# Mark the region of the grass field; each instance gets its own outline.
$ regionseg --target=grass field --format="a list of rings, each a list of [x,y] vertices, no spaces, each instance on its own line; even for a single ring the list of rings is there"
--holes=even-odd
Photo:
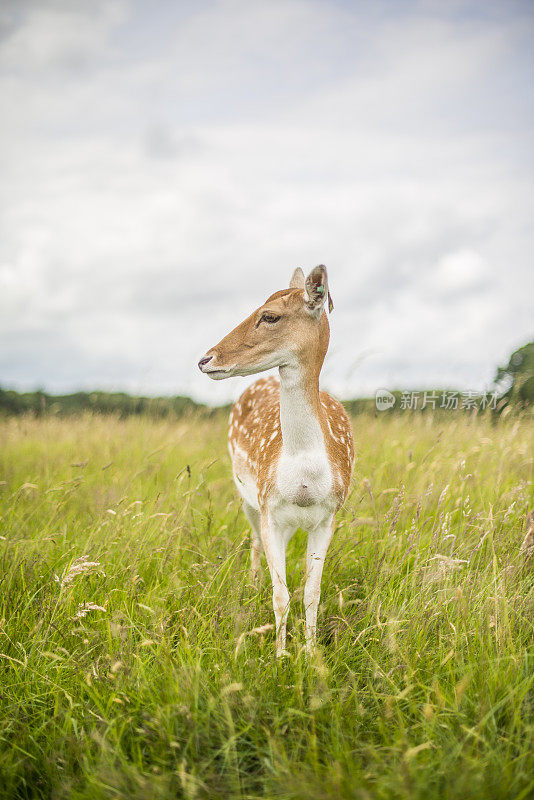
[[[532,506],[533,422],[509,418],[498,423],[457,414],[439,418],[405,415],[359,416],[353,421],[358,455],[352,492],[341,514],[325,568],[319,620],[319,655],[309,663],[303,654],[302,595],[305,536],[298,532],[288,550],[288,571],[292,602],[288,659],[275,661],[270,589],[265,563],[260,590],[249,585],[249,531],[233,488],[225,445],[226,419],[168,421],[83,417],[68,420],[19,418],[0,421],[0,672],[0,798],[303,798],[319,800],[342,798],[528,798],[534,796],[533,576],[520,553],[526,512]]]

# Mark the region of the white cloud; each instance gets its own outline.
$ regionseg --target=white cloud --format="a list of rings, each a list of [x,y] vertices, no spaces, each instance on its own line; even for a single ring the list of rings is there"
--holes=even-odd
[[[104,385],[151,392],[186,391],[219,401],[235,394],[240,382],[212,384],[195,369],[198,356],[288,278],[293,266],[328,263],[335,303],[332,348],[324,379],[345,394],[373,391],[378,385],[455,385],[474,389],[490,381],[496,363],[531,335],[532,177],[532,163],[527,146],[532,132],[532,90],[524,85],[532,60],[524,34],[533,14],[521,3],[508,12],[469,17],[465,3],[448,12],[433,4],[336,5],[304,1],[161,6],[150,12],[141,4],[29,6],[0,48],[0,93],[10,111],[0,134],[5,161],[0,192],[0,338],[0,384],[47,385],[54,389]]]
[[[89,4],[85,3],[53,2],[31,5],[20,15],[25,3],[20,3],[17,14],[15,5],[11,15],[5,15],[8,31],[0,52],[0,67],[5,70],[29,74],[42,69],[49,71],[59,68],[75,69],[84,63],[85,59],[92,59],[105,54],[110,34],[125,20],[125,4],[120,0],[103,0]],[[15,24],[18,16],[19,24]]]

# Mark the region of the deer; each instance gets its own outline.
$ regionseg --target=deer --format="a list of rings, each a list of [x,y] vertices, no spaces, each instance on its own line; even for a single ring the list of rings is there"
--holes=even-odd
[[[265,553],[272,584],[277,656],[286,656],[286,632],[290,597],[286,579],[286,547],[298,528],[308,533],[304,597],[305,619],[305,651],[311,655],[316,649],[317,618],[324,562],[335,528],[335,519],[349,492],[354,462],[354,439],[350,421],[341,403],[319,388],[319,378],[329,343],[330,331],[326,308],[331,314],[333,307],[325,265],[318,265],[306,277],[301,268],[295,269],[288,288],[278,291],[206,353],[198,363],[199,369],[213,380],[252,375],[274,368],[278,369],[279,380],[272,376],[259,378],[243,392],[232,408],[229,420],[228,444],[235,484],[243,502],[243,509],[251,527],[251,570],[253,583],[257,583],[262,548]]]

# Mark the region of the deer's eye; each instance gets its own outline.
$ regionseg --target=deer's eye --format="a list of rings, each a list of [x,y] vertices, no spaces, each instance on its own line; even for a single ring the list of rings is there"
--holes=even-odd
[[[261,321],[265,322],[269,324],[273,324],[279,321],[281,317],[282,316],[271,313],[267,312],[262,315],[260,322]]]

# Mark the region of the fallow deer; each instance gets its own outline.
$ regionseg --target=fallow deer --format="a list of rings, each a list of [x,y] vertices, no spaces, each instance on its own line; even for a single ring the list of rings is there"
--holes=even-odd
[[[243,508],[251,526],[251,567],[254,580],[257,576],[262,545],[265,552],[272,582],[277,656],[285,653],[289,594],[286,582],[286,546],[298,527],[308,532],[306,584],[304,592],[306,649],[313,652],[316,636],[317,614],[324,561],[335,528],[335,516],[348,494],[354,459],[353,437],[350,422],[341,404],[327,393],[319,390],[319,376],[329,343],[329,325],[324,304],[333,307],[328,288],[326,268],[321,265],[313,269],[306,279],[300,267],[294,271],[289,288],[277,292],[200,359],[198,368],[214,380],[250,375],[278,367],[279,381],[272,377],[259,379],[244,391],[233,407],[229,422],[229,446],[235,483],[243,499]]]

